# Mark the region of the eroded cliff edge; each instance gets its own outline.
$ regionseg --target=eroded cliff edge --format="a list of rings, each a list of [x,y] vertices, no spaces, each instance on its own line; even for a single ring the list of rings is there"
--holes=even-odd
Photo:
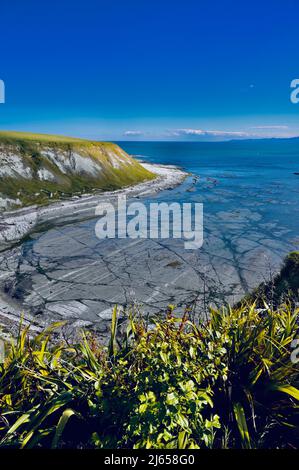
[[[46,204],[53,201],[99,190],[111,190],[135,184],[156,177],[126,153],[117,144],[56,136],[11,132],[0,132],[0,210],[14,209],[35,204]]]

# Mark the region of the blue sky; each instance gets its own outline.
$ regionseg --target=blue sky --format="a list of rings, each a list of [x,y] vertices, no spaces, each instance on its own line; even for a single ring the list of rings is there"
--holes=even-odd
[[[0,8],[0,77],[6,84],[6,103],[0,106],[0,128],[64,134],[104,140],[163,140],[218,140],[259,136],[299,136],[299,105],[290,103],[290,82],[299,76],[299,46],[298,23],[299,4],[297,0],[253,0],[246,2],[235,0],[187,0],[183,1],[171,0],[51,0],[2,0]]]

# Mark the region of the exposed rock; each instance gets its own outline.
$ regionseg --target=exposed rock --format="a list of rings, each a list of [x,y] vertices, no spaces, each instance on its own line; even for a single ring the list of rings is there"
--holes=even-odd
[[[69,197],[77,193],[81,194],[96,189],[103,189],[108,190],[120,188],[146,180],[150,180],[155,177],[138,162],[128,155],[115,144],[109,143],[93,142],[81,139],[21,133],[0,132],[0,191],[3,199],[7,199],[6,207],[10,206],[9,202],[18,199],[21,205],[26,206],[34,204],[42,205],[47,203],[50,195],[55,195],[57,200],[63,192]]]

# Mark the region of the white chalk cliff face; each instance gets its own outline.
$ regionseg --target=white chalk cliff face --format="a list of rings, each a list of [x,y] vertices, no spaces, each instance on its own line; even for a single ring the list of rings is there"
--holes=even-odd
[[[8,209],[26,205],[47,203],[49,199],[57,200],[61,198],[87,192],[98,189],[115,189],[134,184],[147,179],[151,179],[154,176],[115,144],[85,141],[71,142],[58,142],[52,141],[48,142],[17,139],[3,139],[0,132],[0,210]]]
[[[54,151],[50,148],[44,150],[42,149],[41,154],[52,163],[59,168],[62,173],[67,175],[71,173],[72,174],[77,174],[81,175],[85,174],[90,176],[95,177],[102,171],[102,167],[101,162],[92,159],[88,155],[84,157],[77,152],[64,152],[58,149],[59,150]],[[39,175],[41,179],[50,180],[55,178],[55,173],[45,169],[42,169],[45,171]]]
[[[12,148],[7,149],[3,148],[0,152],[0,160],[1,164],[0,169],[0,178],[10,177],[14,178],[18,177],[25,178],[32,178],[33,176],[31,168],[28,166],[26,164],[19,155],[15,154]]]
[[[97,177],[102,171],[105,166],[109,165],[113,168],[121,169],[123,167],[130,166],[136,162],[122,151],[119,153],[116,145],[114,151],[109,150],[102,153],[106,160],[97,159],[89,155],[83,150],[82,154],[77,151],[64,151],[58,148],[54,149],[49,147],[41,150],[40,153],[44,158],[50,162],[64,174],[69,174],[88,175],[92,177]],[[0,160],[1,164],[0,171],[0,177],[19,177],[31,180],[34,176],[31,165],[26,163],[22,157],[14,152],[13,147],[2,147],[0,154]],[[57,173],[42,166],[37,171],[37,178],[41,180],[55,180]],[[97,150],[96,145],[94,150]]]

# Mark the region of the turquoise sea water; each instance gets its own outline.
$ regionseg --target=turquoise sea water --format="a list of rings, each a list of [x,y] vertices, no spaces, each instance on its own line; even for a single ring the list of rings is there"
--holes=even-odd
[[[182,201],[196,201],[203,202],[205,214],[216,214],[222,211],[230,213],[242,209],[248,209],[257,211],[263,222],[269,224],[273,224],[284,232],[282,240],[296,244],[296,237],[299,245],[299,175],[293,174],[299,171],[299,139],[283,140],[241,141],[214,143],[188,142],[121,142],[120,145],[129,153],[135,155],[140,159],[155,163],[177,165],[188,171],[200,177],[192,191],[180,191],[167,197],[178,199]],[[165,193],[159,197],[165,198]]]

